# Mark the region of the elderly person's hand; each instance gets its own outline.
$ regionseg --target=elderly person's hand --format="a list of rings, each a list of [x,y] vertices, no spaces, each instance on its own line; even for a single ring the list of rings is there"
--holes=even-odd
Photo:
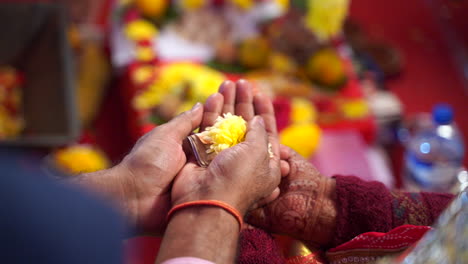
[[[280,196],[272,202],[264,206],[253,211],[248,215],[247,220],[250,224],[269,231],[275,233],[288,235],[296,239],[301,240],[312,246],[325,246],[332,241],[335,228],[337,211],[335,202],[336,198],[335,191],[335,180],[324,176],[309,162],[288,147],[281,146],[281,159],[287,161],[289,165],[289,171],[285,172],[288,175],[282,179],[280,185]]]
[[[225,202],[240,211],[244,215],[253,204],[270,195],[280,182],[279,163],[271,158],[268,151],[268,138],[262,117],[254,117],[248,124],[248,128],[245,141],[235,146],[220,152],[214,159],[207,168],[202,168],[193,162],[188,163],[180,172],[175,180],[172,189],[172,200],[174,206],[185,202],[200,200],[219,200]]]
[[[175,177],[186,163],[186,156],[182,147],[183,140],[195,129],[200,126],[203,115],[203,107],[200,103],[190,110],[179,115],[169,122],[154,129],[142,137],[136,144],[130,153],[125,157],[121,163],[111,169],[83,175],[77,178],[78,182],[91,188],[115,201],[120,207],[124,209],[131,220],[144,232],[159,235],[163,234],[166,223],[166,215],[171,206],[170,191],[171,184]]]
[[[256,166],[264,166],[263,162],[268,162],[268,171],[264,172],[271,175],[264,175],[266,182],[258,182],[263,185],[268,189],[268,183],[267,179],[275,179],[279,181],[279,146],[277,138],[275,117],[272,103],[268,98],[260,94],[254,96],[252,90],[250,83],[244,80],[240,80],[236,84],[228,80],[221,85],[219,93],[212,95],[205,104],[204,114],[201,128],[202,130],[209,126],[213,125],[217,117],[225,113],[230,113],[242,116],[245,120],[249,122],[249,131],[246,136],[246,141],[230,151],[220,153],[210,166],[205,170],[192,163],[187,164],[181,172],[174,184],[172,195],[173,203],[177,204],[179,199],[185,201],[190,199],[188,196],[184,198],[183,196],[200,187],[200,178],[194,177],[193,175],[201,172],[215,175],[232,170],[231,174],[235,173],[239,174],[232,183],[242,184],[242,188],[246,193],[250,193],[248,184],[247,186],[236,178],[249,177],[259,172],[255,171]],[[279,193],[279,188],[273,188],[270,193],[265,195],[260,192],[255,193],[263,197],[256,197],[253,200],[246,196],[243,202],[240,209],[244,214],[248,208],[244,208],[245,205],[250,205],[251,200],[255,202],[254,207],[260,202],[260,204],[270,201],[277,197]],[[260,141],[263,135],[259,130],[265,130],[266,144],[270,143],[272,147],[273,157],[262,161],[264,151],[269,149],[259,148],[255,151],[251,144],[256,143],[258,148],[260,143],[252,138],[252,133]],[[228,200],[231,195],[237,199],[243,197],[231,189],[231,191],[226,190],[225,197]],[[260,122],[261,128],[258,126],[257,122]],[[244,182],[250,182],[247,178]],[[182,181],[185,184],[177,184]],[[211,185],[210,181],[206,182]],[[197,181],[189,183],[191,181]]]
[[[221,94],[215,94],[206,101],[203,126],[211,126],[216,118],[223,112],[240,114],[249,121],[245,141],[238,144],[219,153],[206,168],[199,167],[192,156],[191,162],[187,163],[177,176],[172,187],[172,201],[174,206],[205,200],[215,200],[223,202],[236,209],[243,217],[249,209],[271,195],[280,182],[280,164],[278,151],[274,157],[270,157],[268,146],[270,138],[265,119],[257,115],[267,116],[273,113],[272,108],[267,111],[261,107],[270,105],[261,103],[261,98],[254,99],[247,82],[237,82],[237,92],[232,81],[222,84]],[[210,206],[200,206],[196,207],[186,207],[175,212],[169,222],[158,257],[157,263],[173,258],[186,256],[200,258],[217,263],[234,263],[238,241],[239,226],[235,218],[222,208]],[[258,101],[256,110],[253,103],[256,99]],[[277,144],[274,148],[279,149]]]

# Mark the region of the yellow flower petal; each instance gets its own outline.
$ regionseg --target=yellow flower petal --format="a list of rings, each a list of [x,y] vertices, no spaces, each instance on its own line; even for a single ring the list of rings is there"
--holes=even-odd
[[[230,147],[232,147],[245,140],[245,136],[247,128],[247,123],[242,117],[234,115],[230,113],[226,113],[223,117],[218,117],[215,123],[212,127],[208,127],[205,131],[199,134],[199,136],[202,140],[210,145],[209,153],[213,152],[218,153]]]

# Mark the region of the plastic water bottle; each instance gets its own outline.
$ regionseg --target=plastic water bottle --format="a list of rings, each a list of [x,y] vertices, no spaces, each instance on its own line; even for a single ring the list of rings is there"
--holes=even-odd
[[[449,105],[443,104],[439,104],[434,107],[432,114],[432,125],[418,131],[411,135],[406,145],[405,162],[405,175],[406,187],[432,191],[449,192],[456,181],[458,172],[461,170],[464,156],[464,146],[461,134],[453,120],[453,110]]]

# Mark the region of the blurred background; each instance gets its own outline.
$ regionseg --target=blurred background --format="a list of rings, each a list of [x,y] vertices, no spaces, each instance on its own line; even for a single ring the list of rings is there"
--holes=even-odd
[[[139,137],[214,93],[223,80],[249,79],[255,92],[269,94],[274,103],[281,142],[293,148],[313,163],[325,175],[345,174],[385,183],[388,187],[456,192],[466,186],[468,161],[464,146],[468,139],[468,0],[414,0],[410,1],[342,0],[140,0],[0,1],[0,21],[3,25],[0,35],[0,168],[13,168],[19,171],[36,171],[52,177],[66,177],[107,168],[120,161]],[[130,263],[151,263],[157,243],[151,239],[135,238],[128,243]]]

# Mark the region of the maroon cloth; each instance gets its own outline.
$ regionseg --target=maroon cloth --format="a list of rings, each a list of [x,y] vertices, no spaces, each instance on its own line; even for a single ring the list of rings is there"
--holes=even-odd
[[[410,193],[398,191],[389,191],[382,183],[373,181],[367,182],[353,176],[336,176],[337,209],[338,207],[337,224],[333,246],[337,246],[350,240],[360,234],[373,231],[380,232],[387,232],[394,228],[404,224],[419,225],[432,225],[438,216],[453,198],[454,196],[450,194],[424,193]]]
[[[365,232],[388,232],[394,228],[405,224],[418,225],[432,225],[434,221],[454,197],[450,194],[424,193],[410,193],[398,191],[389,191],[381,182],[367,182],[352,176],[336,176],[336,187],[338,212],[335,236],[332,247],[340,245]],[[242,231],[241,236],[238,263],[244,264],[259,263],[286,263],[276,242],[269,234],[264,231],[256,229],[247,229]]]
[[[262,230],[258,229],[245,229],[241,232],[240,241],[240,245],[239,252],[238,263],[245,264],[282,264],[286,262],[282,255],[281,256],[281,251],[271,235]]]

